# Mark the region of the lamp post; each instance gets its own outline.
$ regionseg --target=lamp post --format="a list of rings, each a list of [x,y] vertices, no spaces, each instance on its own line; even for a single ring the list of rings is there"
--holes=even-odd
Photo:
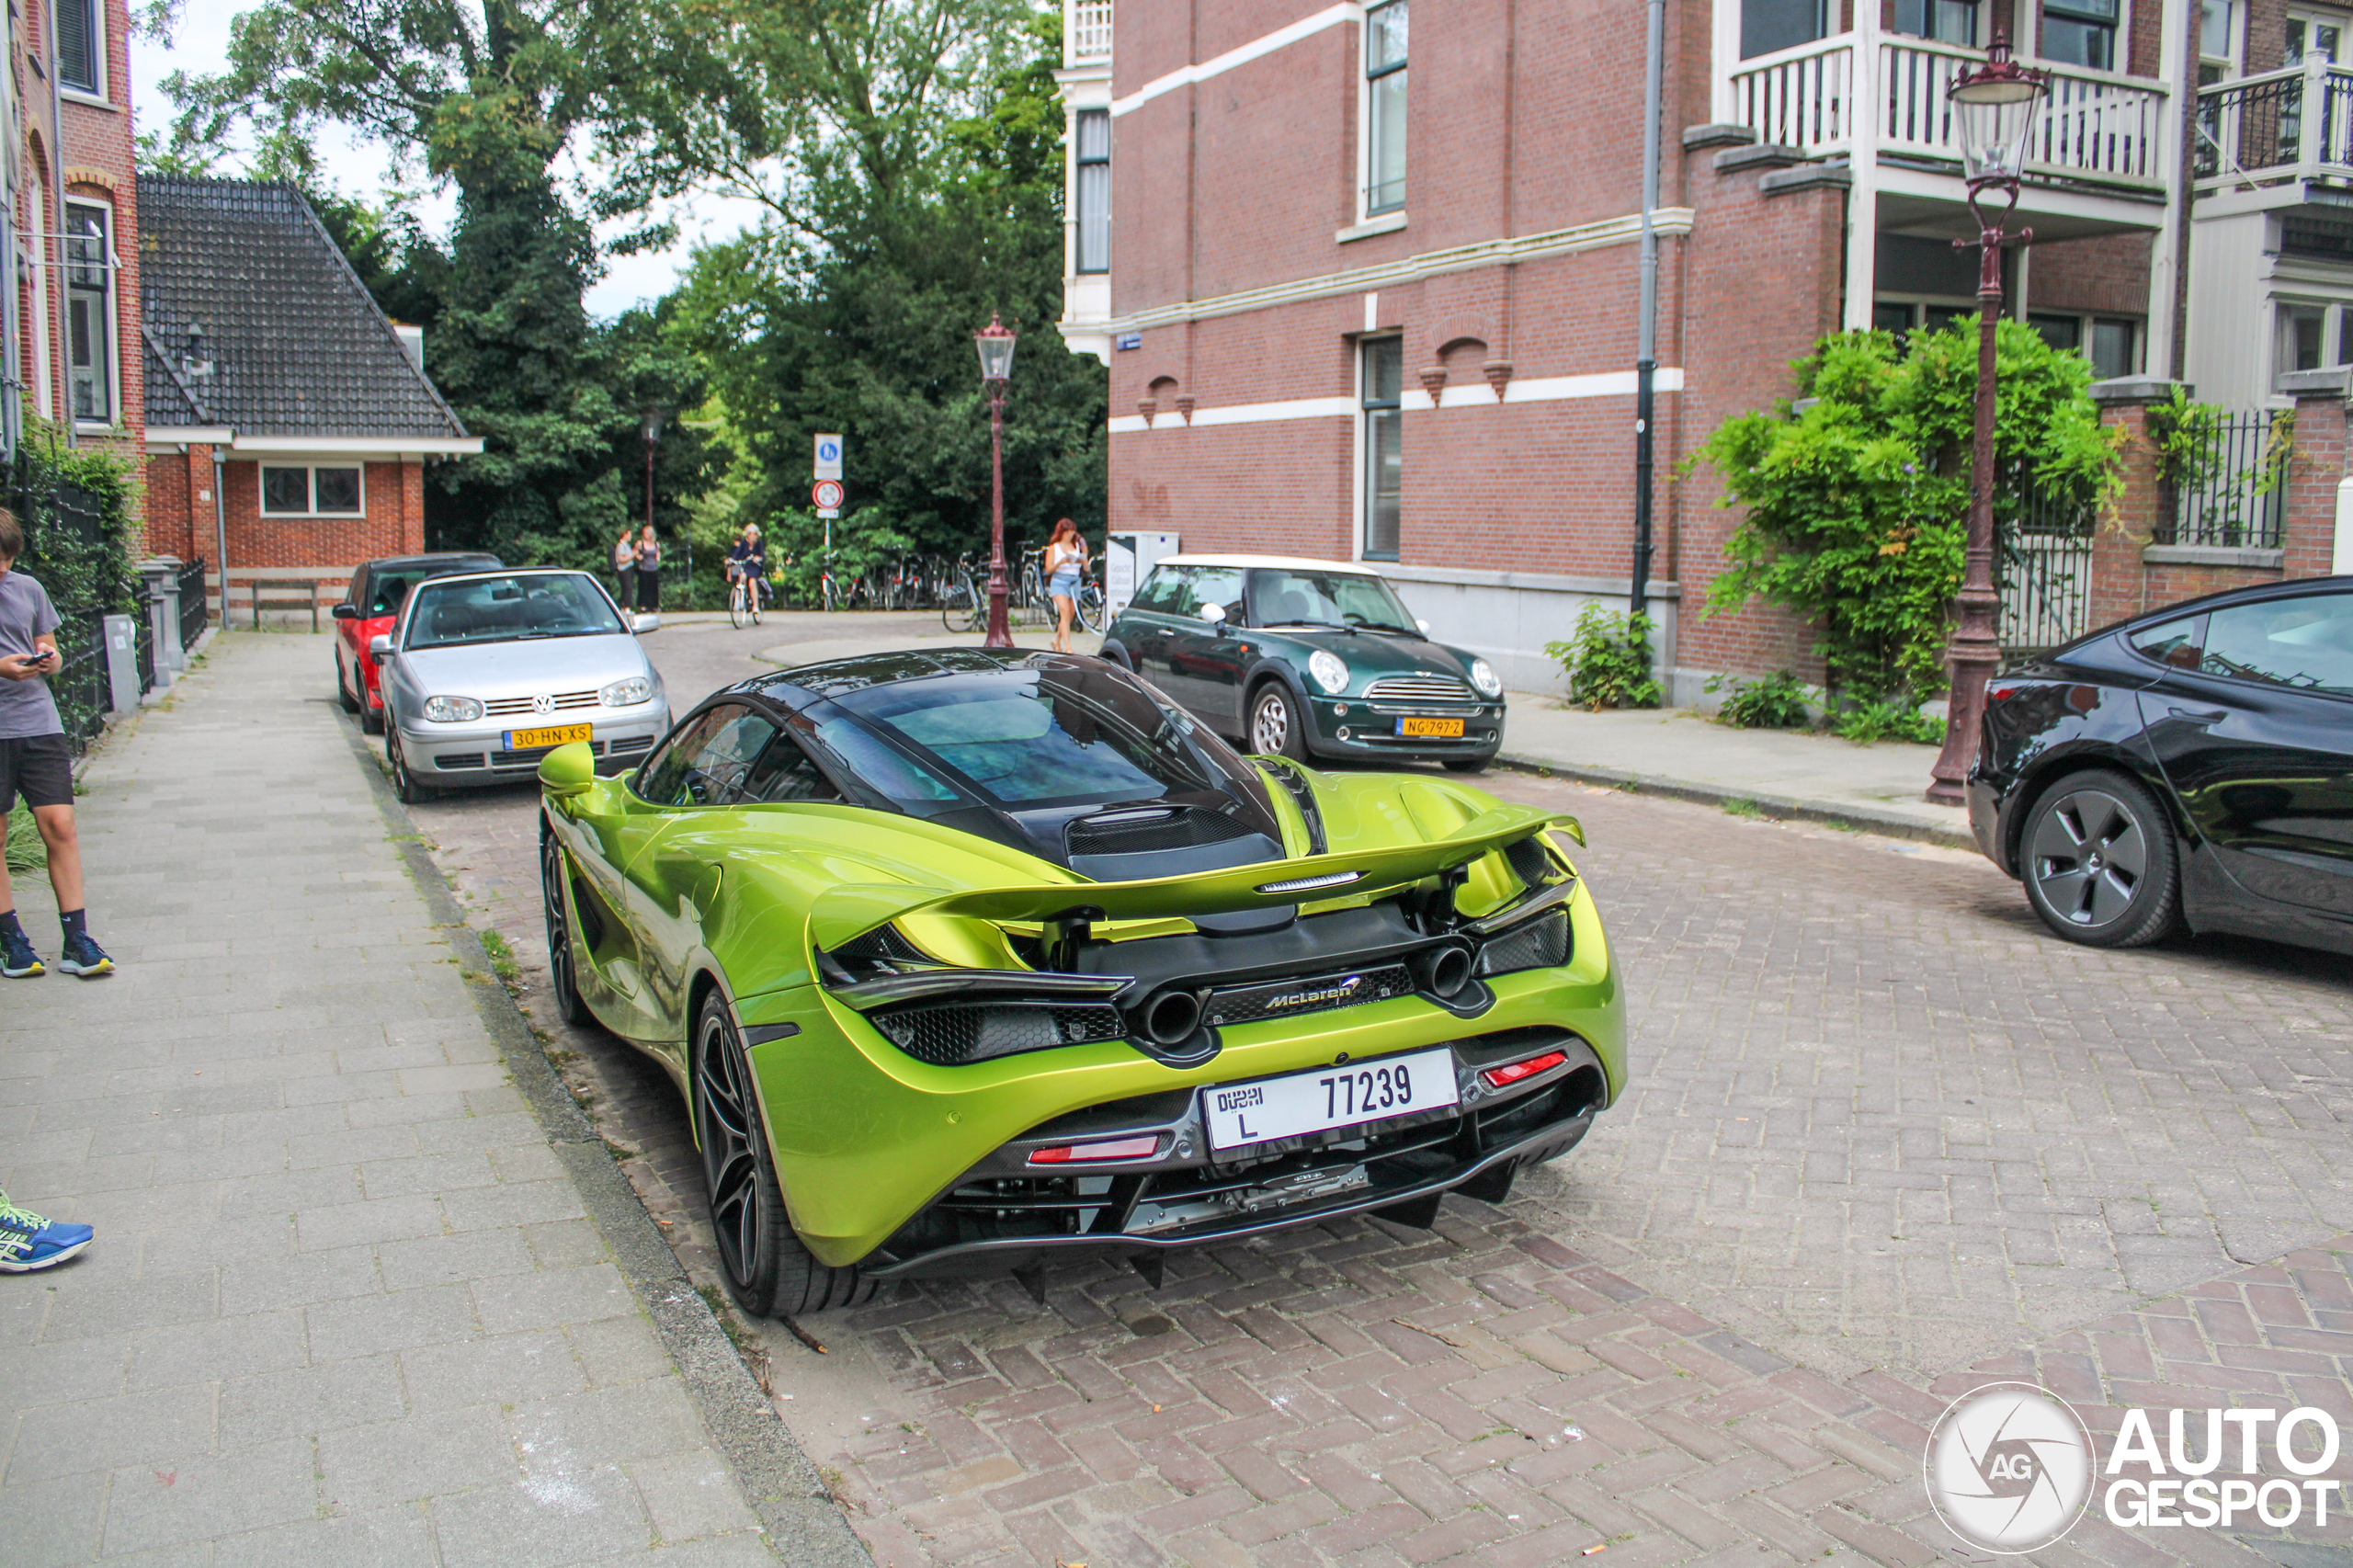
[[[655,449],[662,436],[666,415],[665,410],[657,405],[647,405],[641,413],[641,433],[644,446],[644,524],[649,529],[654,525],[654,470]],[[691,560],[688,561],[688,579],[691,583]]]
[[[1002,432],[1006,384],[1017,341],[1017,334],[1003,325],[995,312],[989,325],[973,335],[991,412],[993,490],[991,555],[988,581],[988,623],[983,646],[990,649],[1013,648],[1007,619],[1008,584],[1004,545],[1004,504],[1002,458]]]
[[[1970,499],[1963,584],[1955,597],[1956,628],[1949,648],[1949,718],[1944,745],[1932,769],[1927,800],[1948,805],[1964,805],[1966,779],[1975,757],[1987,684],[2000,665],[1997,626],[1998,596],[1993,574],[1996,333],[2003,296],[2000,259],[2005,245],[2030,244],[2031,229],[2009,235],[2004,223],[2015,210],[2022,171],[2030,145],[2046,77],[2012,62],[2006,38],[1997,30],[1984,63],[1955,79],[1949,91],[1960,133],[1970,210],[1981,231],[1976,241],[1956,240],[1956,249],[1975,244],[1981,253],[1978,371],[1975,391]],[[1988,217],[1980,201],[1988,190],[2006,196],[2008,206]]]

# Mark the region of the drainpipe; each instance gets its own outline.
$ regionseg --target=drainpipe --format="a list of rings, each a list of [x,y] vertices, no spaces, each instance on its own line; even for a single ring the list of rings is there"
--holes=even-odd
[[[56,320],[62,321],[68,309],[64,227],[65,190],[63,176],[62,120],[62,93],[58,73],[57,33],[52,16],[43,16],[49,70],[48,85],[51,106],[50,147],[51,169],[49,199],[52,210],[44,216],[51,227],[49,238],[56,258]],[[55,339],[59,352],[54,356],[57,375],[53,383],[61,399],[60,414],[68,449],[78,449],[78,438],[72,409],[71,369],[65,335],[60,330]],[[44,335],[53,331],[51,321],[40,324]]]
[[[225,460],[221,445],[216,443],[211,449],[214,478],[213,494],[215,507],[217,568],[220,575],[221,612],[221,628],[224,631],[229,628],[229,584],[225,540]]]
[[[1664,0],[1647,0],[1642,210],[1639,286],[1634,535],[1630,616],[1647,613],[1647,587],[1654,551],[1653,531],[1654,408],[1658,251],[1654,217],[1659,196]]]

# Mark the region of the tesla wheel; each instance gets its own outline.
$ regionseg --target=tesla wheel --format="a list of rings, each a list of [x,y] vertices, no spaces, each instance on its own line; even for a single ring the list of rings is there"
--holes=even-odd
[[[695,1118],[717,1248],[731,1295],[746,1312],[756,1316],[791,1316],[856,1304],[872,1296],[876,1282],[861,1278],[855,1268],[832,1268],[818,1262],[795,1237],[786,1211],[747,1059],[723,999],[715,992],[706,1000],[697,1023],[694,1060]]]
[[[2032,906],[2052,931],[2070,941],[2103,948],[2137,947],[2158,941],[2179,926],[2178,855],[2170,827],[2157,803],[2143,787],[2121,774],[2103,769],[2073,775],[2053,785],[2035,805],[2024,828],[2020,870]]]
[[[352,688],[346,685],[344,668],[338,656],[335,662],[336,676],[335,680],[337,699],[344,711],[355,714],[361,713],[364,700],[364,677],[360,678],[359,688],[361,695],[355,698]]]
[[[562,847],[552,835],[543,835],[541,852],[542,886],[546,932],[550,959],[550,982],[559,1017],[568,1024],[585,1024],[590,1017],[579,994],[564,878],[564,858]]]
[[[397,797],[404,805],[415,805],[434,798],[434,792],[423,787],[406,766],[396,728],[388,728],[387,733],[387,756]]]
[[[1284,756],[1302,761],[1308,759],[1297,702],[1279,682],[1269,682],[1259,688],[1250,703],[1248,724],[1249,747],[1256,754]]]

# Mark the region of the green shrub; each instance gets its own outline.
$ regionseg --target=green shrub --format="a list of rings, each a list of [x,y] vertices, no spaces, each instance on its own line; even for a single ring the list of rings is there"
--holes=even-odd
[[[46,852],[29,811],[20,800],[6,819],[5,862],[10,873],[39,871],[46,867]]]
[[[1937,745],[1944,740],[1946,722],[1922,711],[1916,705],[1904,699],[1885,699],[1856,705],[1837,714],[1832,722],[1833,733],[1858,744],[1868,744],[1889,739]]]
[[[1721,722],[1741,728],[1789,729],[1808,727],[1812,721],[1807,700],[1812,690],[1786,668],[1756,681],[1746,681],[1724,673],[1711,677],[1702,688],[1711,694],[1722,689],[1729,690],[1716,715]]]
[[[1646,615],[1621,616],[1607,609],[1598,602],[1588,601],[1580,612],[1570,640],[1547,643],[1544,653],[1563,665],[1568,676],[1571,701],[1594,711],[1606,708],[1645,709],[1660,707],[1665,691],[1654,676],[1651,642],[1654,625]]]

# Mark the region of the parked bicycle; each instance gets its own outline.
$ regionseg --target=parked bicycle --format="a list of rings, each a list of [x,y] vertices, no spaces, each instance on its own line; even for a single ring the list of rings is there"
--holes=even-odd
[[[945,580],[939,596],[944,627],[950,632],[971,632],[980,631],[985,622],[985,573],[977,573],[970,551],[959,556],[952,573]]]

